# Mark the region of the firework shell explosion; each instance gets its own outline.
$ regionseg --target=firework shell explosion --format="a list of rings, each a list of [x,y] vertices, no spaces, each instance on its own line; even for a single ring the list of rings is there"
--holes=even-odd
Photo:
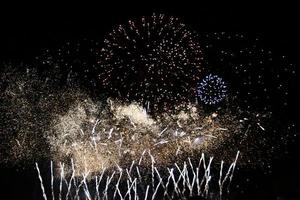
[[[221,78],[216,75],[213,75],[209,74],[209,75],[205,77],[202,81],[198,83],[197,88],[197,95],[199,96],[200,100],[204,102],[206,104],[213,105],[211,104],[216,104],[222,101],[226,96],[227,89],[225,88],[227,87],[225,83]]]
[[[288,123],[281,122],[283,128],[271,126],[281,120],[273,111],[275,106],[284,110],[288,104],[284,98],[280,99],[274,104],[269,103],[273,93],[287,97],[290,85],[279,74],[293,78],[295,74],[293,66],[284,59],[279,59],[260,47],[257,39],[252,40],[243,34],[210,33],[196,34],[191,30],[177,17],[153,14],[153,15],[130,20],[126,23],[115,27],[105,38],[103,43],[85,40],[73,45],[68,43],[57,50],[48,50],[38,57],[33,65],[20,66],[20,69],[12,70],[10,65],[6,65],[1,72],[1,128],[1,151],[2,163],[21,165],[25,167],[45,159],[54,161],[57,178],[71,177],[70,181],[83,176],[84,185],[88,174],[90,180],[102,174],[104,170],[110,170],[112,175],[116,169],[131,169],[135,162],[142,169],[152,170],[152,179],[155,170],[171,169],[174,164],[186,166],[187,159],[192,163],[204,158],[202,152],[213,157],[221,168],[219,187],[223,186],[222,177],[223,161],[232,163],[225,180],[232,175],[238,156],[240,165],[254,166],[268,164],[268,159],[278,153],[290,139],[293,126]],[[206,184],[210,179],[209,166],[204,164]],[[277,84],[267,82],[266,76],[273,76]],[[228,48],[235,40],[242,45],[235,48]],[[269,67],[274,65],[274,59],[279,67],[269,72]],[[157,193],[153,184],[152,198]],[[173,174],[169,171],[168,185]],[[194,184],[189,186],[192,195]],[[201,183],[196,194],[201,195],[200,188]],[[41,182],[40,170],[36,164]],[[157,171],[157,176],[165,176]],[[80,65],[79,71],[74,65]],[[267,103],[258,105],[263,100]],[[259,66],[257,70],[250,67]],[[131,180],[130,184],[137,183]]]
[[[179,18],[171,16],[153,14],[153,15],[130,20],[125,24],[117,26],[106,36],[103,47],[99,53],[99,78],[105,88],[114,96],[143,102],[150,101],[152,102],[153,109],[163,109],[165,104],[176,104],[187,101],[195,92],[195,88],[190,85],[194,85],[199,78],[201,71],[202,54],[199,42],[196,36]]]

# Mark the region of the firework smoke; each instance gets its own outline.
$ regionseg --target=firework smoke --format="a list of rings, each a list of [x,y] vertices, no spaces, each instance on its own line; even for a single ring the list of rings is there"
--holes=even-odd
[[[161,116],[151,117],[144,108],[135,103],[125,105],[121,104],[116,101],[108,100],[107,104],[97,111],[97,104],[87,99],[70,109],[68,113],[58,118],[57,122],[53,124],[53,129],[55,134],[48,138],[55,160],[66,160],[69,158],[73,158],[75,164],[79,169],[75,170],[81,175],[82,171],[97,172],[102,170],[117,165],[122,167],[130,165],[133,161],[141,160],[145,151],[151,151],[151,153],[156,159],[156,164],[160,166],[166,166],[171,163],[179,162],[189,156],[199,155],[199,152],[204,151],[209,152],[214,150],[221,143],[228,138],[239,132],[242,127],[237,117],[228,113],[214,113],[207,115],[194,105],[187,105],[181,108],[178,113],[165,113]],[[142,165],[148,166],[152,163],[143,160]]]

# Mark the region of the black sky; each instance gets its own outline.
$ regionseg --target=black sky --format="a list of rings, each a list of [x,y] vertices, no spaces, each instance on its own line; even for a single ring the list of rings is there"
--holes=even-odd
[[[187,1],[171,2],[156,2],[150,1],[146,3],[141,1],[132,2],[130,3],[110,1],[101,2],[97,4],[87,4],[82,5],[79,3],[59,4],[47,3],[36,5],[19,5],[1,6],[0,23],[1,28],[0,47],[0,60],[23,60],[34,56],[39,52],[41,48],[47,48],[54,45],[58,45],[66,40],[87,37],[102,38],[103,34],[108,32],[111,28],[111,24],[118,24],[123,22],[130,17],[151,14],[154,12],[178,16],[182,18],[190,26],[198,32],[205,31],[236,31],[257,32],[264,33],[264,37],[267,42],[285,51],[289,54],[293,54],[294,50],[298,45],[298,32],[297,27],[299,16],[296,5],[292,5],[276,3],[262,5],[258,3],[221,4],[214,2],[207,4]]]

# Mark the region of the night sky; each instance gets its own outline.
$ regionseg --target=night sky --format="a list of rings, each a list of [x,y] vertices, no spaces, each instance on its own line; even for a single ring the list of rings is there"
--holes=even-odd
[[[0,22],[1,31],[0,36],[0,68],[3,63],[13,66],[22,63],[35,63],[37,57],[46,49],[57,49],[69,41],[78,41],[87,40],[102,41],[105,35],[111,30],[113,25],[122,23],[128,19],[145,15],[150,15],[154,12],[178,16],[192,29],[203,35],[218,32],[225,32],[229,34],[241,33],[246,35],[250,39],[260,37],[260,44],[263,48],[270,49],[275,57],[286,56],[289,62],[294,64],[297,75],[299,71],[298,67],[299,59],[299,33],[297,29],[299,15],[295,5],[263,5],[258,4],[218,5],[191,4],[184,1],[178,3],[124,3],[113,2],[108,4],[100,3],[96,5],[74,5],[70,4],[66,6],[49,4],[39,5],[35,8],[28,5],[1,7]],[[299,103],[297,80],[296,75],[290,86],[290,91],[287,100],[289,107],[283,112],[280,107],[276,108],[276,99],[271,112],[284,115],[283,119],[290,120],[296,125],[296,130],[292,134],[298,135],[290,140],[278,151],[287,152],[282,155],[271,158],[267,165],[240,168],[236,171],[229,199],[265,199],[284,200],[300,198],[299,186],[300,170],[298,151],[300,143],[297,128],[299,116]],[[0,199],[42,199],[39,182],[34,165],[25,168],[14,166],[0,162]],[[90,87],[83,78],[81,84]],[[240,46],[239,41],[235,41],[234,46]],[[79,66],[74,70],[81,73]],[[208,54],[212,60],[215,54]],[[47,168],[47,163],[43,163],[42,167]],[[276,98],[276,94],[270,97],[273,103],[272,98]],[[205,41],[209,44],[213,39]],[[226,47],[232,45],[224,43]],[[281,142],[279,136],[277,143]],[[266,105],[263,101],[260,105]],[[282,118],[277,117],[275,121]],[[215,66],[219,66],[216,61]]]

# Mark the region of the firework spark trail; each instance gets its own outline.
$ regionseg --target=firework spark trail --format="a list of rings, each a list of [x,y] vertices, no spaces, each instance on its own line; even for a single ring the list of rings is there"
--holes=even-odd
[[[152,190],[154,190],[154,184],[155,186],[154,177],[154,166],[155,162],[154,158],[151,153],[150,150],[148,151],[150,158],[151,156],[151,165],[152,179]]]
[[[134,194],[134,200],[137,200],[138,197],[137,192],[137,181],[135,181]]]
[[[100,200],[99,186],[104,174],[106,170],[105,168],[104,168],[100,176],[99,175],[99,180],[97,180],[98,178],[98,176],[96,176],[95,186],[96,188],[96,194],[98,199]]]
[[[149,185],[147,185],[147,187],[144,200],[147,200],[149,189]]]
[[[152,200],[154,200],[159,187],[161,184],[161,182],[159,182],[154,191],[154,192],[152,196]]]
[[[134,165],[135,161],[133,160],[130,166],[129,170],[129,174],[130,174]]]
[[[240,152],[239,150],[236,155],[236,157],[234,161],[230,166],[225,176],[222,181],[222,177],[224,161],[221,161],[220,173],[219,182],[218,180],[219,188],[220,196],[222,196],[223,191],[223,187],[227,179],[229,178],[229,180],[227,192],[229,192],[229,188],[232,181],[233,176],[237,160],[239,156]]]
[[[210,171],[211,167],[210,168],[213,158],[214,157],[210,157],[209,163],[205,171],[205,182],[206,180],[205,185],[205,192],[204,190],[205,196],[208,196],[209,188],[209,183],[211,179]]]
[[[175,178],[173,169],[169,170],[168,168],[168,170],[170,174],[174,185],[174,189],[171,196],[173,200],[174,196],[175,192],[176,193],[178,197],[179,196],[180,196],[178,189],[178,185],[177,182]]]
[[[108,175],[107,180],[104,193],[105,194],[105,198],[108,199],[107,192],[109,185],[111,182],[111,181],[115,174],[115,170],[110,177]]]
[[[138,163],[138,165],[141,165],[142,160],[144,155],[146,152],[146,151],[145,149],[142,153]]]
[[[223,187],[223,183],[222,179],[223,169],[224,162],[222,159],[220,169],[220,177],[218,183],[219,184],[220,196],[222,195]],[[225,181],[226,176],[224,179]]]
[[[183,165],[183,169],[181,170],[182,176],[182,180],[183,180],[182,184],[183,188],[182,193],[184,194],[186,190],[186,185],[188,184],[185,184],[189,182],[188,181],[186,178],[187,169],[186,171],[187,164],[186,166],[186,161],[184,161]]]
[[[167,196],[170,200],[170,197],[166,191],[167,191],[167,186],[165,186],[164,182],[163,184],[163,179],[162,179],[160,174],[156,167],[155,166],[155,171],[159,179],[159,185],[163,185],[162,186],[164,190],[165,191],[164,196]],[[168,185],[168,182],[167,183]]]
[[[192,171],[193,175],[192,183],[190,185],[189,183],[190,196],[192,196],[192,192],[193,192],[194,185],[196,178],[196,174],[194,170],[194,168],[192,164],[191,160],[188,156],[188,162],[189,160],[190,167]]]
[[[137,180],[135,177],[134,181],[131,182],[131,186],[128,180],[127,179],[127,184],[128,188],[127,186],[128,189],[124,197],[124,200],[128,194],[129,195],[129,199],[131,199],[131,190]]]
[[[183,167],[181,170],[177,163],[175,163],[175,165],[177,169],[180,174],[178,179],[177,183],[178,185],[181,179],[183,180],[183,185],[186,185],[184,184],[185,182],[185,170],[186,164],[185,161]],[[185,188],[182,189],[185,190]]]
[[[132,178],[127,168],[126,167],[126,171],[128,179],[132,184]]]
[[[53,161],[51,161],[50,166],[51,170],[50,168],[51,172],[51,190],[52,200],[55,200],[54,193],[53,182],[54,182],[53,167]]]
[[[171,169],[171,172],[169,168],[167,168],[167,169],[169,173],[169,177],[168,175],[166,186],[165,184],[165,189],[164,196],[167,196],[170,200],[171,198],[168,193],[168,186],[169,186],[173,171],[173,169]]]
[[[72,181],[75,177],[75,173],[73,159],[71,159],[72,167],[72,174],[70,179],[67,185],[68,188],[67,193],[65,199],[67,200],[69,196],[71,187]],[[51,165],[52,167],[53,163],[51,160]],[[52,191],[52,197],[53,195],[53,189]],[[52,176],[51,178],[53,178]]]
[[[120,171],[120,174],[117,182],[115,186],[115,189],[113,197],[115,199],[119,186],[121,178],[122,178],[123,172],[124,171]],[[97,186],[96,187],[97,189]]]
[[[38,163],[34,163],[36,164],[36,168],[38,173],[38,177],[39,177],[41,187],[43,194],[43,196],[44,200],[47,200],[47,196],[46,196],[44,187],[42,179],[38,165]]]
[[[201,193],[200,194],[201,190],[200,192],[201,187],[200,189],[199,178],[199,167],[197,167],[196,170],[196,178],[197,192],[198,197]]]
[[[230,177],[230,180],[228,184],[227,191],[229,192],[230,185],[232,181],[235,169],[238,157],[239,157],[240,151],[237,152],[234,162],[231,164],[233,166],[232,169]]]
[[[136,166],[136,169],[140,183],[142,180],[142,178],[140,173],[139,166]]]
[[[179,176],[177,181],[176,182],[174,174],[173,172],[175,171],[171,171],[172,173],[172,177],[175,187],[175,189],[172,194],[172,198],[174,196],[174,192],[178,193],[176,194],[178,195],[182,194],[181,193],[178,186],[181,179],[182,177],[184,180],[184,176],[183,174],[181,169],[180,171],[180,167],[176,164],[178,163],[173,164],[175,165],[179,173]]]
[[[61,163],[60,161],[60,168],[61,174],[60,172],[60,177],[59,192],[60,190],[59,195],[59,200],[62,200],[62,183],[64,179],[64,163]]]

